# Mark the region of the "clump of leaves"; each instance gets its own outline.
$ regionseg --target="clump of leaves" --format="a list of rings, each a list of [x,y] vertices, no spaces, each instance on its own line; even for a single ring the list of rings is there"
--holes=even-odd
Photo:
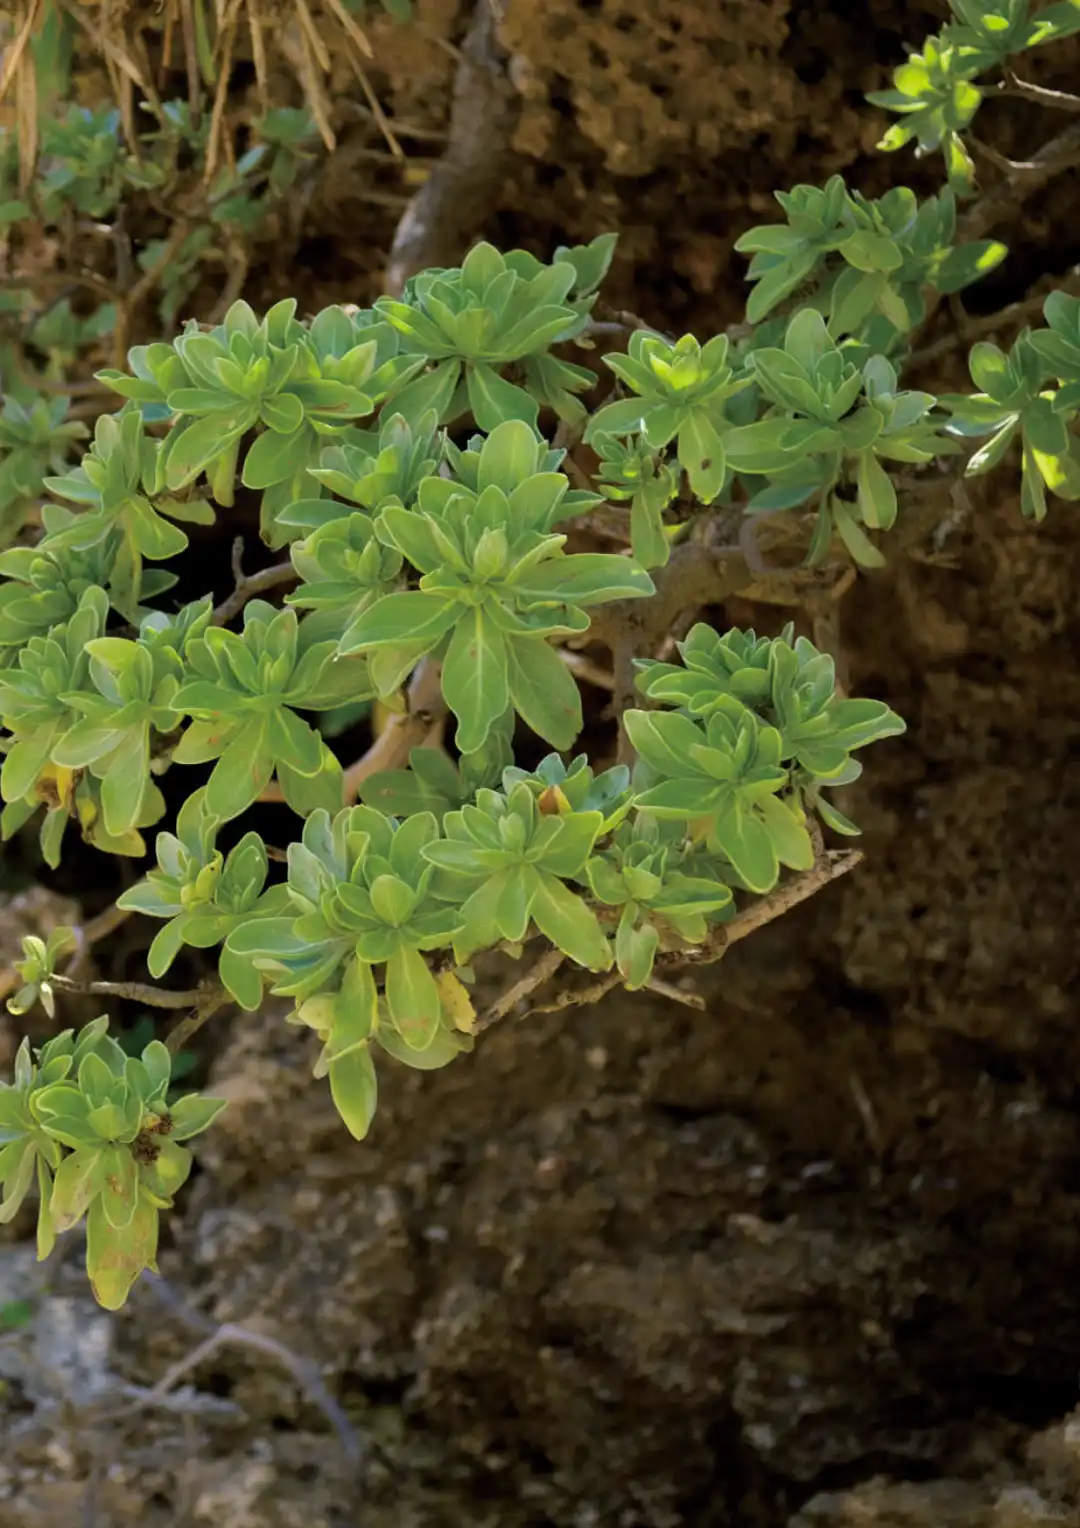
[[[224,1102],[193,1093],[167,1103],[173,1059],[161,1041],[151,1041],[138,1057],[129,1057],[108,1033],[108,1018],[102,1017],[85,1026],[77,1037],[67,1029],[34,1052],[24,1039],[16,1057],[13,1082],[0,1084],[0,1180],[3,1184],[0,1222],[11,1222],[36,1179],[38,1194],[37,1246],[39,1259],[48,1257],[57,1236],[86,1219],[86,1269],[97,1300],[108,1309],[119,1309],[142,1269],[155,1269],[160,1210],[169,1208],[191,1169],[191,1153],[182,1143],[210,1126]]]

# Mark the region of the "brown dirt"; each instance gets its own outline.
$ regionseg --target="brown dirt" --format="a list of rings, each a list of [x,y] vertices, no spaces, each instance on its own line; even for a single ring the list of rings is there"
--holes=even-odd
[[[199,1387],[242,1408],[239,1416],[92,1424],[59,1459],[29,1417],[6,1462],[12,1528],[72,1523],[91,1454],[100,1458],[96,1522],[249,1528],[434,1528],[464,1522],[501,1528],[1037,1528],[1080,1523],[1080,1172],[1077,859],[1080,854],[1080,539],[1066,504],[1039,530],[1021,522],[1006,475],[977,497],[973,522],[947,537],[943,553],[864,580],[843,605],[843,636],[855,690],[884,697],[908,719],[906,738],[877,748],[849,806],[866,830],[867,863],[851,878],[733,952],[712,979],[706,1015],[623,994],[591,1010],[503,1026],[448,1072],[422,1076],[387,1070],[377,1124],[364,1147],[344,1137],[302,1038],[274,1013],[233,1026],[212,1078],[234,1101],[209,1139],[162,1272],[216,1320],[243,1320],[316,1359],[365,1440],[362,1468],[349,1469],[317,1408],[264,1358],[223,1354],[198,1370]],[[936,4],[805,5],[783,0],[550,0],[517,7],[505,29],[525,99],[516,140],[521,159],[487,234],[543,249],[614,226],[623,234],[610,297],[656,321],[710,331],[739,316],[738,232],[769,213],[771,188],[841,172],[875,189],[912,171],[911,160],[869,158],[878,123],[860,97],[941,12]],[[435,46],[378,32],[396,111],[436,123],[452,66]],[[131,1381],[152,1384],[190,1339],[144,1292],[120,1324],[116,1365]],[[1020,283],[1066,264],[1075,197],[1066,181],[1020,230]],[[311,293],[327,300],[328,256],[309,242]],[[447,30],[455,8],[430,0],[420,18]],[[351,230],[333,258],[353,258]]]

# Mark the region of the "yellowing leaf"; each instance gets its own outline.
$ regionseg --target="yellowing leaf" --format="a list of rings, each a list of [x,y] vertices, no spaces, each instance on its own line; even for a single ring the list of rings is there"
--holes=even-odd
[[[437,975],[436,982],[444,1014],[458,1031],[467,1034],[473,1031],[476,1015],[474,1003],[467,989],[454,972],[446,971]]]
[[[71,813],[75,789],[83,771],[50,763],[43,769],[36,782],[34,792],[36,798],[44,802],[50,809],[61,808],[67,813]]]

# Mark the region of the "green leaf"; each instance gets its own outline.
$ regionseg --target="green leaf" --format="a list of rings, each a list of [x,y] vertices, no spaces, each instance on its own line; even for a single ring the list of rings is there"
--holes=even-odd
[[[814,852],[811,838],[804,824],[799,821],[791,807],[777,796],[767,796],[758,803],[775,852],[781,863],[792,869],[803,871],[811,869],[814,863]]]
[[[873,530],[889,530],[895,522],[897,511],[897,500],[896,491],[891,479],[872,451],[864,451],[859,458],[858,476],[857,480],[859,509],[864,523]]]
[[[516,417],[495,427],[484,442],[480,452],[477,479],[477,486],[480,492],[491,486],[499,486],[508,494],[536,472],[538,442],[535,429]]]
[[[639,989],[647,983],[652,974],[654,959],[659,943],[659,933],[650,923],[635,925],[628,907],[616,930],[615,947],[616,962],[629,990]]]
[[[698,409],[691,411],[678,433],[678,459],[687,474],[692,492],[702,503],[710,504],[722,490],[726,475],[726,460],[723,440],[719,432],[703,410]]]
[[[58,1232],[66,1231],[76,1224],[86,1212],[92,1200],[103,1188],[107,1154],[102,1147],[82,1147],[73,1152],[62,1161],[55,1174],[51,1202],[51,1213],[54,1226]]]
[[[258,436],[246,454],[241,476],[242,484],[253,489],[265,489],[294,477],[306,466],[316,464],[311,458],[311,436],[306,424],[288,434],[281,434],[269,429]]]
[[[736,808],[716,819],[715,839],[749,889],[764,895],[775,887],[779,874],[778,857],[769,832],[763,822],[752,813]]]
[[[560,750],[571,749],[583,726],[581,699],[577,684],[567,667],[545,638],[511,638],[507,643],[507,673],[510,699],[516,711],[533,731]]]
[[[443,1026],[439,1028],[431,1044],[424,1050],[417,1050],[408,1045],[395,1029],[384,1024],[378,1030],[375,1038],[380,1047],[394,1059],[413,1069],[427,1071],[442,1069],[464,1052],[471,1050],[473,1043],[469,1037],[455,1032]]]
[[[890,272],[898,270],[904,264],[904,256],[895,241],[886,235],[859,228],[840,244],[840,252],[850,265],[864,272]]]
[[[599,553],[579,553],[551,559],[523,572],[520,581],[514,580],[514,588],[521,598],[545,602],[556,601],[585,606],[627,598],[644,598],[656,592],[653,580],[637,563],[625,556]]]
[[[552,875],[541,875],[532,902],[532,916],[538,927],[555,945],[579,965],[594,971],[606,971],[612,963],[612,951],[594,913],[583,900]]]
[[[421,642],[434,646],[458,619],[462,609],[455,600],[439,593],[416,590],[392,593],[378,600],[352,624],[339,649],[342,655],[407,644],[412,647]]]
[[[105,1148],[102,1154],[100,1200],[108,1224],[121,1232],[131,1226],[138,1207],[138,1166],[129,1147],[122,1145],[114,1145]]]
[[[466,754],[483,746],[491,730],[506,712],[510,704],[508,672],[508,643],[502,632],[487,619],[482,609],[473,606],[461,616],[455,628],[444,661],[441,679],[444,698],[458,720],[456,739],[458,748]]]
[[[164,456],[165,487],[175,493],[192,480],[218,456],[227,451],[232,443],[240,437],[246,427],[246,421],[232,414],[226,417],[219,414],[213,414],[191,421],[184,420],[180,426],[175,426],[165,443]]]
[[[186,1094],[171,1105],[169,1112],[171,1122],[170,1139],[177,1141],[184,1141],[203,1131],[209,1127],[226,1106],[226,1100],[195,1094]]]
[[[342,1120],[351,1135],[359,1141],[366,1137],[375,1112],[377,1101],[377,1079],[369,1045],[352,1050],[329,1065],[329,1079],[332,1098]]]
[[[225,822],[239,816],[256,801],[269,782],[274,769],[274,759],[268,745],[268,729],[265,721],[259,719],[243,727],[218,759],[206,788],[206,803],[212,814]]]
[[[885,558],[881,553],[869,540],[845,504],[841,500],[833,498],[832,505],[834,522],[842,541],[855,562],[860,566],[868,568],[879,568],[885,566]]]
[[[481,430],[492,432],[500,425],[509,421],[522,421],[535,426],[538,416],[538,404],[525,390],[503,379],[493,367],[485,363],[477,362],[467,365],[466,378],[469,403],[475,420]]]
[[[400,948],[388,961],[386,971],[386,988],[387,1004],[394,1026],[411,1048],[418,1051],[426,1050],[433,1042],[442,1022],[441,1001],[435,979],[423,958],[415,949]]]

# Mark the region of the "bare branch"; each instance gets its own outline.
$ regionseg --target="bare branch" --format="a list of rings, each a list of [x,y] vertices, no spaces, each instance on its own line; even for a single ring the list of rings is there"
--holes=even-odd
[[[476,0],[470,27],[462,47],[453,92],[447,145],[441,160],[408,205],[399,222],[390,251],[385,281],[388,292],[398,296],[410,276],[424,268],[452,266],[461,257],[468,241],[485,222],[496,205],[509,158],[511,140],[521,103],[509,74],[509,58],[498,37],[498,20],[493,0]]]
[[[194,989],[179,991],[164,989],[142,982],[80,981],[56,973],[50,978],[52,985],[58,990],[72,993],[115,997],[160,1008],[171,1009],[189,1007],[206,1001],[209,989],[205,985]]]
[[[391,717],[386,726],[365,754],[345,771],[344,799],[346,804],[355,800],[361,783],[375,773],[405,766],[412,749],[424,745],[444,720],[447,710],[441,687],[439,666],[430,659],[423,659],[414,672],[407,692],[405,713]]]
[[[165,1043],[171,1054],[177,1055],[205,1023],[216,1013],[230,1002],[231,998],[224,988],[216,983],[207,983],[204,994],[197,1000],[193,1009],[168,1035]]]
[[[1009,71],[1004,81],[998,84],[996,91],[999,96],[1019,98],[1052,109],[1062,110],[1075,114],[1080,113],[1080,96],[1052,89],[1021,79]]]
[[[584,653],[568,648],[558,648],[558,655],[575,676],[599,688],[611,692],[615,687],[615,681],[612,673],[595,662]]]
[[[1023,174],[1005,180],[1002,184],[976,201],[958,222],[957,243],[982,237],[1003,217],[1026,203],[1055,176],[1080,161],[1080,123],[1074,123],[1043,145],[1023,168]]]
[[[540,957],[527,973],[505,992],[476,1020],[473,1033],[481,1033],[510,1013],[536,989],[553,976],[565,962],[566,958],[563,952],[552,946]]]
[[[646,983],[646,989],[680,1005],[688,1007],[698,1011],[704,1011],[706,1005],[703,997],[699,994],[687,991],[681,988],[657,978],[653,978]]]
[[[284,583],[297,580],[299,576],[291,561],[274,565],[251,575],[244,574],[242,568],[243,538],[235,538],[232,551],[232,567],[235,583],[234,591],[214,611],[210,620],[213,625],[224,626],[241,611],[249,600]]]
[[[179,1381],[225,1346],[244,1348],[269,1358],[286,1369],[299,1389],[323,1414],[336,1432],[344,1453],[354,1463],[361,1461],[360,1439],[343,1409],[330,1394],[315,1363],[274,1338],[236,1323],[215,1324],[189,1307],[159,1275],[147,1273],[142,1282],[176,1315],[190,1328],[207,1334],[184,1358],[173,1364],[153,1387],[141,1393],[121,1415],[135,1413],[147,1407],[162,1405]]]
[[[912,369],[939,358],[943,355],[982,336],[1019,325],[1041,312],[1049,290],[1057,290],[1076,295],[1080,292],[1080,267],[1075,267],[1062,278],[1055,280],[1052,287],[1012,303],[994,313],[967,318],[962,326],[912,354],[906,365]]]

